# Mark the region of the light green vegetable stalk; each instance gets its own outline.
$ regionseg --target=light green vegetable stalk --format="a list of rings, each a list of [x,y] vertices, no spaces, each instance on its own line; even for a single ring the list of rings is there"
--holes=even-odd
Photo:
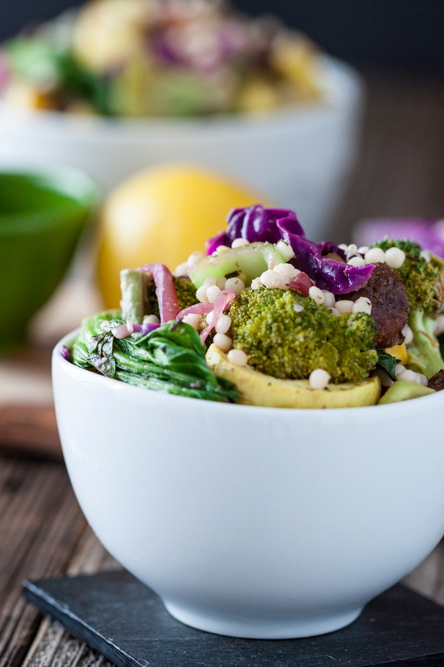
[[[418,309],[410,311],[409,318],[409,325],[412,330],[414,337],[412,343],[407,345],[407,349],[409,357],[409,368],[415,371],[423,374],[429,379],[439,371],[444,368],[444,361],[441,355],[439,342],[434,333],[435,325],[435,318]]]

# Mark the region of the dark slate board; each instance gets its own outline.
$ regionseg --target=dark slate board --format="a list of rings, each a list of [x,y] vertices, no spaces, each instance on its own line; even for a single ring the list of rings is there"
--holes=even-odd
[[[72,633],[120,667],[296,667],[368,667],[390,663],[391,667],[439,667],[444,665],[444,608],[401,585],[395,586],[368,604],[360,618],[343,630],[316,637],[291,640],[250,640],[225,637],[196,630],[177,621],[168,614],[158,596],[124,570],[90,575],[35,581],[25,581],[23,591],[26,598],[41,610],[59,621]]]

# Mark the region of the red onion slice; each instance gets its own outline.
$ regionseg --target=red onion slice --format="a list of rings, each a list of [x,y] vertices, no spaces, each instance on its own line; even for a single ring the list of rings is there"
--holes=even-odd
[[[151,263],[138,268],[150,275],[153,279],[156,287],[156,296],[158,301],[160,314],[161,324],[176,319],[180,311],[180,307],[177,298],[172,274],[166,266],[160,263]]]
[[[226,290],[222,290],[215,300],[214,304],[207,304],[209,305],[213,305],[214,307],[212,311],[213,313],[211,324],[208,325],[201,334],[201,339],[204,344],[207,337],[211,331],[215,326],[219,318],[228,307],[236,296],[233,292]]]
[[[198,303],[188,307],[179,312],[176,319],[182,320],[186,315],[193,314],[197,314],[199,315],[211,312],[214,308],[214,303]]]
[[[287,288],[298,291],[302,294],[307,295],[309,292],[310,287],[314,285],[314,281],[304,272],[300,272],[287,284]]]

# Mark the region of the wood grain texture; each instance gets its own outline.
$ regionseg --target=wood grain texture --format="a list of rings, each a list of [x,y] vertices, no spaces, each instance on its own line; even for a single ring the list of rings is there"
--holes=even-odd
[[[17,410],[12,406],[0,412],[0,444],[5,455],[0,458],[0,667],[109,667],[109,663],[65,632],[59,625],[40,615],[33,606],[26,603],[21,595],[21,580],[92,572],[119,567],[100,545],[89,529],[73,495],[67,475],[61,462],[30,457],[10,456],[21,444],[37,453],[55,443],[52,407],[47,405],[49,412],[38,415],[27,409]],[[332,239],[339,242],[350,239],[351,228],[358,220],[373,216],[420,216],[444,217],[444,81],[430,76],[370,72],[365,74],[367,85],[367,101],[359,156],[346,193],[332,217]],[[444,545],[442,542],[418,569],[406,581],[416,590],[444,604]],[[10,445],[6,456],[5,444],[9,441]]]

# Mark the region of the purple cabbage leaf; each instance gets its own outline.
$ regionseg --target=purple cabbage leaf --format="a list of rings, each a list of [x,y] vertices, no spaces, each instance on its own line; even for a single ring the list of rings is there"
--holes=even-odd
[[[233,209],[227,219],[227,229],[216,236],[207,241],[207,255],[211,254],[221,245],[231,246],[233,241],[238,238],[246,239],[249,243],[260,242],[266,242],[274,244],[281,240],[288,242],[295,254],[294,258],[290,261],[295,267],[304,272],[322,289],[326,289],[336,294],[344,294],[359,290],[370,278],[374,265],[355,267],[334,259],[323,257],[330,253],[335,253],[345,260],[344,252],[335,244],[328,241],[324,241],[317,244],[307,239],[294,211],[286,209],[267,209],[258,204],[250,207]]]

